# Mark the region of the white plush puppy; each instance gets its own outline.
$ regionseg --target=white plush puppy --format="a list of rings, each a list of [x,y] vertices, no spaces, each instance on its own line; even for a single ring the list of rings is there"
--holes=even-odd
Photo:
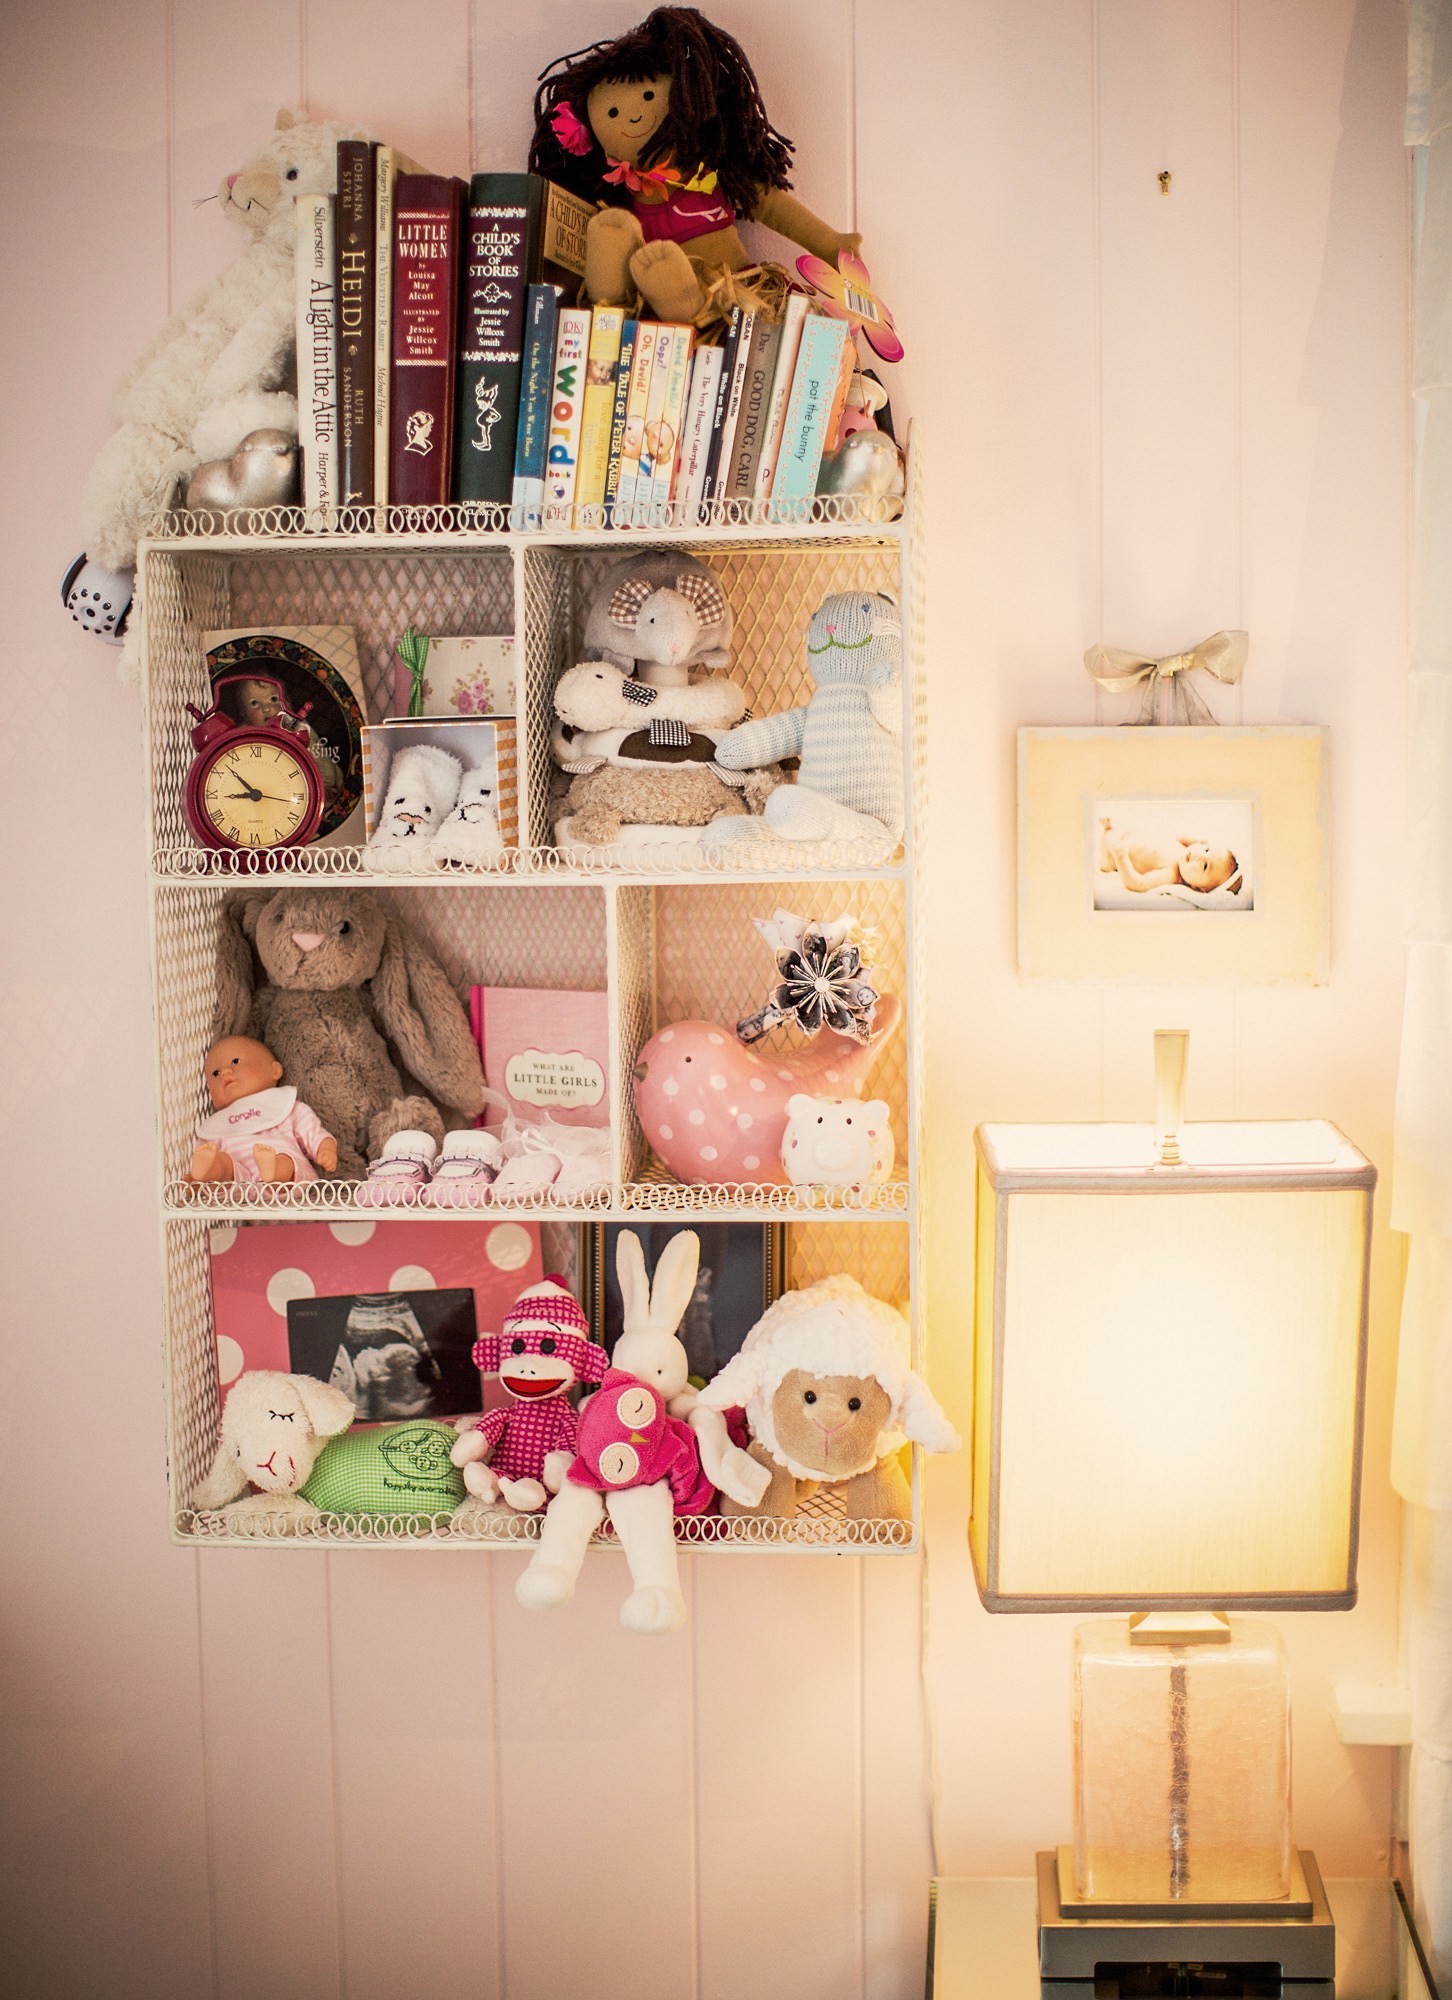
[[[440,829],[433,846],[434,857],[441,864],[491,865],[502,855],[504,846],[497,815],[497,779],[492,768],[476,767],[463,771],[454,808]]]
[[[340,1390],[306,1376],[261,1369],[242,1374],[229,1392],[222,1418],[220,1441],[212,1469],[193,1495],[192,1507],[205,1511],[224,1510],[233,1529],[246,1532],[291,1534],[305,1531],[319,1509],[300,1495],[326,1442],[354,1422],[354,1405]]]
[[[402,872],[433,865],[433,850],[439,831],[448,819],[458,798],[463,769],[459,759],[441,748],[426,744],[406,746],[393,757],[375,827],[364,854],[365,865],[372,870]]]

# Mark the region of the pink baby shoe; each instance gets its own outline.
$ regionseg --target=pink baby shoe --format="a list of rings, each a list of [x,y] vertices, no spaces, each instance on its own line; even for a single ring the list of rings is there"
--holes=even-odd
[[[429,1182],[420,1192],[419,1199],[423,1204],[443,1208],[474,1208],[488,1200],[490,1187],[504,1162],[504,1149],[496,1135],[481,1129],[465,1128],[447,1133]]]
[[[386,1142],[378,1159],[369,1164],[367,1181],[358,1189],[357,1202],[363,1206],[412,1205],[427,1186],[438,1148],[436,1141],[426,1131],[406,1130],[394,1135]]]

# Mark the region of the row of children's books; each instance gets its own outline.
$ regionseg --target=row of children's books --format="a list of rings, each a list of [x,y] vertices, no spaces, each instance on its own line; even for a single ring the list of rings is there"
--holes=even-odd
[[[338,145],[337,194],[300,197],[297,203],[297,376],[304,505],[310,509],[483,503],[506,510],[523,526],[694,524],[714,502],[806,502],[815,493],[823,452],[835,442],[857,357],[846,326],[791,290],[779,309],[735,307],[723,343],[701,344],[693,328],[629,319],[619,307],[577,307],[591,204],[530,173],[480,173],[470,183],[425,172],[392,147],[345,140]]]
[[[815,495],[822,457],[845,408],[855,354],[845,322],[812,310],[804,294],[789,292],[780,319],[748,308],[734,307],[724,344],[697,345],[693,327],[628,319],[618,307],[564,307],[552,285],[529,287],[520,413],[511,496],[517,522],[524,527],[694,525],[722,502],[806,503]]]

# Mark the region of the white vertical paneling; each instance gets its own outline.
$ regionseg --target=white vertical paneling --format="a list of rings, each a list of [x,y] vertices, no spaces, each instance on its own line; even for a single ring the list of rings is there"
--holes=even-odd
[[[1027,722],[1091,722],[1094,696],[1079,659],[1099,625],[1099,458],[1094,181],[1094,46],[1090,0],[981,0],[970,8],[922,10],[860,0],[857,69],[858,217],[866,259],[902,326],[909,357],[889,374],[899,406],[910,407],[924,455],[931,727],[927,897],[929,951],[928,1332],[933,1384],[964,1431],[969,1411],[971,1127],[984,1118],[1095,1117],[1102,1113],[1101,1004],[1093,990],[1019,985],[1015,957],[1015,728]],[[940,1778],[938,1865],[946,1872],[1017,1873],[1067,1825],[1065,1653],[1054,1622],[988,1619],[976,1603],[963,1536],[969,1469],[966,1455],[928,1463],[929,1680]],[[912,77],[908,124],[892,116],[900,78]]]
[[[864,1976],[860,1894],[864,1868],[863,1771],[857,1558],[710,1558],[697,1557],[694,1645],[697,1663],[695,1759],[699,1785],[700,2000],[724,2000],[756,1989],[767,1975],[773,1990],[800,2000],[857,2000]]]
[[[342,1989],[350,2000],[390,2000],[402,1989],[419,1987],[441,2000],[503,2000],[493,1945],[499,1926],[489,1561],[439,1553],[414,1558],[382,1551],[351,1553],[331,1563],[332,1748],[337,1806]]]
[[[931,1776],[930,1747],[922,1679],[922,1616],[923,1558],[860,1561],[858,1565],[858,1633],[861,1686],[859,1711],[862,1751],[862,1874],[858,1915],[862,1930],[863,2000],[898,2000],[926,1955],[927,1899],[925,1885],[933,1873],[928,1803]]]
[[[631,1587],[623,1555],[611,1550],[587,1556],[573,1602],[552,1612],[524,1612],[512,1595],[523,1558],[493,1557],[493,1623],[502,1837],[505,1987],[508,2000],[555,2000],[555,1996],[587,1992],[604,2000],[636,2000],[643,1991],[685,1996],[694,1993],[692,1940],[691,1763],[688,1687],[689,1633],[646,1638],[622,1628],[618,1609]]]
[[[1099,196],[1104,605],[1102,634],[1111,643],[1170,653],[1235,620],[1239,588],[1239,525],[1232,0],[1187,0],[1170,10],[1151,0],[1098,0]],[[1170,194],[1160,192],[1159,172],[1171,173]]]
[[[132,16],[96,0],[59,0],[55,7],[7,10],[0,31],[0,149],[5,176],[0,374],[6,384],[0,510],[0,586],[6,611],[0,761],[4,911],[0,988],[9,1054],[0,1088],[7,1163],[0,1213],[5,1335],[0,1343],[0,1598],[3,1620],[0,1714],[0,1986],[35,1996],[105,1991],[120,2000],[211,1992],[195,1559],[167,1546],[146,912],[141,841],[142,772],[135,693],[117,684],[114,653],[72,627],[59,606],[59,581],[79,548],[78,493],[110,423],[111,381],[168,313],[167,16],[159,5]]]
[[[315,115],[341,118],[402,149],[433,173],[467,175],[470,170],[470,122],[471,18],[468,0],[431,0],[415,8],[401,8],[386,0],[304,0],[304,60],[309,105]]]
[[[1240,0],[1242,325],[1245,460],[1246,618],[1253,645],[1244,691],[1246,715],[1331,725],[1332,982],[1316,993],[1253,990],[1237,997],[1241,1107],[1333,1116],[1388,1170],[1403,962],[1398,866],[1402,839],[1407,461],[1406,290],[1407,165],[1399,134],[1405,82],[1405,17],[1395,5]],[[1389,1836],[1394,1759],[1342,1751],[1324,1721],[1335,1680],[1395,1678],[1398,1511],[1386,1474],[1402,1243],[1381,1229],[1376,1243],[1359,1609],[1348,1616],[1284,1620],[1294,1673],[1297,1824],[1314,1828],[1318,1852],[1336,1873],[1364,1864]],[[1377,1205],[1385,1222],[1387,1182]]]
[[[333,1730],[329,1670],[328,1553],[320,1551],[217,1551],[206,1552],[202,1565],[202,1641],[200,1667],[206,1733],[205,1766],[209,1814],[209,1865],[219,2000],[243,2000],[263,1989],[283,2000],[342,2000]]]

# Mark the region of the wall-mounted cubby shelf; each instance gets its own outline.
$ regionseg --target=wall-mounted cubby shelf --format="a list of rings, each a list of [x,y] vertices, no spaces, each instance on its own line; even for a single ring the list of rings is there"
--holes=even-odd
[[[549,1191],[472,1210],[389,1209],[439,1227],[497,1214],[540,1222],[547,1267],[575,1273],[581,1222],[684,1217],[789,1222],[788,1282],[803,1283],[841,1268],[910,1311],[916,1366],[923,1366],[920,1297],[921,942],[914,911],[921,846],[925,723],[921,623],[913,587],[914,499],[906,503],[832,503],[831,518],[784,524],[751,519],[645,534],[583,527],[555,537],[476,528],[451,509],[391,519],[384,533],[369,513],[347,534],[279,509],[228,526],[203,516],[169,515],[143,547],[140,574],[147,755],[173,1537],[191,1544],[507,1547],[534,1539],[537,1519],[502,1514],[469,1525],[327,1515],[309,1537],[238,1536],[223,1516],[194,1513],[187,1504],[214,1451],[220,1407],[208,1275],[208,1234],[240,1223],[379,1218],[357,1202],[357,1183],[320,1181],[282,1188],[187,1183],[184,1171],[205,1101],[199,1074],[213,1007],[218,916],[229,891],[305,876],[382,896],[431,944],[463,995],[471,983],[606,990],[611,1024],[611,1185],[571,1203]],[[902,603],[905,641],[903,756],[910,811],[902,845],[851,843],[801,849],[765,839],[727,852],[652,849],[648,867],[608,854],[565,857],[552,845],[548,743],[554,683],[579,654],[581,606],[612,557],[658,545],[689,548],[714,567],[736,620],[732,671],[759,715],[803,700],[810,686],[802,640],[812,609],[833,590],[882,589]],[[180,805],[192,754],[186,702],[203,705],[208,690],[200,636],[211,629],[321,624],[354,627],[370,716],[388,713],[394,693],[394,645],[406,624],[435,635],[515,632],[521,843],[498,868],[370,875],[357,848],[311,847],[269,860],[203,850],[192,841]],[[826,919],[850,909],[879,936],[878,984],[904,999],[904,1024],[873,1070],[869,1093],[887,1099],[898,1144],[894,1177],[864,1192],[680,1183],[652,1153],[635,1115],[630,1071],[649,1036],[675,1018],[735,1019],[762,1004],[772,967],[750,921],[781,906]],[[917,1546],[920,1479],[915,1463],[910,1522],[848,1522],[828,1492],[792,1522],[705,1519],[677,1524],[680,1540],[707,1549],[864,1552]]]

